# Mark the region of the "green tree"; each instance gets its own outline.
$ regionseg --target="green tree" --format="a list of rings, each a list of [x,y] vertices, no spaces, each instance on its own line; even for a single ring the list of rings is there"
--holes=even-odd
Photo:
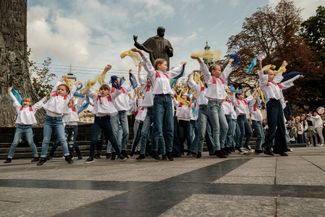
[[[312,48],[318,55],[321,61],[325,62],[325,6],[319,6],[316,11],[316,16],[312,16],[305,21],[301,24],[301,31],[300,35],[304,38],[305,38]]]

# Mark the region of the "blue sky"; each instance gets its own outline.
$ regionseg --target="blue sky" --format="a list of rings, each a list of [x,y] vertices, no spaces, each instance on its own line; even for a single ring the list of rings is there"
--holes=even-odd
[[[174,50],[174,56],[171,60],[171,66],[176,65],[181,61],[188,61],[188,72],[198,66],[189,58],[191,52],[202,50],[205,45],[205,41],[209,42],[211,49],[220,49],[224,55],[227,50],[226,44],[229,37],[240,32],[244,19],[254,13],[258,7],[262,7],[268,4],[275,5],[279,0],[165,0],[50,0],[28,0],[28,11],[27,42],[32,51],[31,59],[40,64],[47,57],[52,57],[52,71],[60,76],[68,72],[70,63],[72,67],[72,72],[77,75],[80,80],[92,79],[108,62],[113,65],[112,73],[123,75],[130,68],[135,68],[131,59],[127,58],[123,59],[119,58],[120,53],[133,47],[133,34],[138,35],[138,41],[143,42],[149,37],[156,35],[157,26],[163,26],[167,29],[165,37],[172,43]],[[315,13],[317,5],[325,5],[325,0],[294,0],[296,6],[302,9],[302,17],[307,18]]]

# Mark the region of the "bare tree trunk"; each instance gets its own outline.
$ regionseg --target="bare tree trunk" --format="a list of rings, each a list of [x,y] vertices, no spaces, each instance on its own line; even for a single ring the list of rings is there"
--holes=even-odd
[[[13,107],[12,101],[7,94],[7,89],[10,82],[12,82],[13,86],[20,92],[23,97],[26,96],[32,97],[33,101],[37,100],[37,96],[33,93],[27,62],[27,39],[26,35],[27,25],[27,0],[8,0],[4,1],[0,1],[0,126],[13,126],[16,117],[16,113]]]

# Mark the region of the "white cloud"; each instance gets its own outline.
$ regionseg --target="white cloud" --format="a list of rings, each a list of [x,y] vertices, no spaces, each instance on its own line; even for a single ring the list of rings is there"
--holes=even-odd
[[[89,57],[88,49],[89,33],[86,27],[76,19],[60,17],[60,15],[56,15],[51,22],[48,22],[49,14],[49,9],[42,7],[36,7],[30,9],[28,13],[28,44],[31,49],[32,47],[32,59],[36,59],[41,56],[44,57],[54,55],[59,61],[81,63],[87,61]]]
[[[294,3],[296,7],[302,9],[301,14],[301,15],[304,20],[309,18],[309,17],[314,15],[316,14],[316,10],[319,5],[323,5],[324,7],[325,3],[324,0],[293,0]],[[272,6],[274,6],[280,2],[280,0],[269,0],[269,4]]]

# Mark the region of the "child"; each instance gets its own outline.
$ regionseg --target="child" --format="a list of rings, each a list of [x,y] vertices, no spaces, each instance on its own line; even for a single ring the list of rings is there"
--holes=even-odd
[[[23,134],[25,134],[27,142],[32,149],[33,157],[32,162],[37,162],[39,159],[37,148],[34,143],[33,138],[33,133],[32,126],[37,123],[35,116],[36,111],[41,108],[46,98],[44,98],[37,103],[32,106],[32,101],[30,97],[23,98],[22,104],[18,102],[16,98],[12,92],[12,87],[8,87],[8,93],[11,98],[16,109],[17,114],[16,125],[16,129],[13,142],[10,147],[7,159],[3,163],[11,163],[15,152],[16,146],[18,145]]]
[[[120,155],[120,150],[118,144],[117,139],[113,132],[111,122],[111,117],[116,116],[118,112],[114,105],[114,100],[121,92],[115,89],[116,88],[112,88],[107,84],[102,84],[99,90],[99,94],[89,93],[89,96],[93,98],[94,104],[93,113],[95,116],[95,120],[91,130],[91,140],[89,156],[85,163],[89,163],[94,162],[94,154],[96,145],[98,141],[98,136],[101,129],[102,129],[105,136],[111,143],[115,151],[114,155],[112,155],[112,159],[115,159],[115,154],[122,160],[126,159],[126,157]],[[110,70],[112,66],[108,64],[104,69],[106,72]]]
[[[237,93],[235,94],[236,98],[232,100],[237,114],[237,122],[239,126],[240,130],[239,141],[239,146],[235,148],[240,152],[242,152],[241,148],[242,146],[242,141],[245,136],[245,142],[244,146],[247,150],[251,150],[251,148],[249,145],[249,141],[251,137],[252,133],[252,130],[250,125],[247,119],[247,115],[249,114],[249,108],[248,106],[250,102],[251,101],[256,97],[257,91],[255,91],[252,95],[246,98],[245,99],[243,93]]]
[[[287,152],[288,148],[286,141],[285,134],[285,127],[283,110],[285,106],[285,101],[283,96],[282,89],[286,89],[294,85],[293,81],[304,76],[298,75],[288,80],[281,83],[280,84],[280,79],[275,79],[280,76],[275,76],[275,72],[269,68],[266,72],[268,74],[264,74],[262,70],[262,62],[260,59],[260,69],[258,73],[260,86],[264,94],[266,103],[267,113],[268,132],[265,141],[263,145],[265,154],[273,156],[275,152],[276,153],[282,156],[288,156]],[[279,80],[278,82],[275,81]]]
[[[152,111],[154,100],[154,96],[152,92],[152,82],[150,78],[146,78],[145,82],[143,98],[139,104],[140,108],[145,108],[146,112],[146,115],[142,125],[140,140],[140,155],[135,159],[140,160],[145,159],[145,155],[147,140],[149,136],[150,132],[150,126],[152,125],[153,119],[152,115],[153,109]],[[158,155],[154,155],[153,157],[158,160],[159,159]],[[139,75],[139,80],[141,80],[140,77]]]
[[[179,153],[183,153],[184,151],[184,142],[186,138],[186,140],[188,148],[188,155],[196,156],[196,153],[193,151],[192,146],[192,140],[191,125],[190,121],[192,116],[192,102],[190,98],[187,93],[182,93],[182,95],[178,102],[175,98],[176,114],[177,119],[178,123],[178,130],[179,136],[178,134],[179,141],[178,145],[179,143],[178,151],[176,147],[174,147]]]
[[[207,85],[207,91],[205,96],[208,98],[207,113],[208,119],[211,124],[214,147],[215,151],[215,155],[220,158],[225,158],[227,157],[221,149],[224,148],[228,126],[226,118],[221,107],[222,103],[227,96],[225,83],[233,69],[232,65],[233,59],[229,60],[227,65],[221,73],[221,69],[220,65],[212,65],[208,68],[206,64],[199,58],[191,56],[193,59],[197,59],[200,65],[201,71],[205,81]]]
[[[262,123],[263,119],[263,117],[260,109],[259,106],[258,100],[254,99],[250,102],[249,106],[250,114],[251,114],[252,126],[256,135],[257,139],[256,142],[255,153],[258,154],[263,153],[262,146],[262,145],[264,142],[265,137]]]
[[[196,70],[190,75],[189,79],[188,84],[190,88],[195,90],[197,97],[196,102],[199,108],[198,113],[198,123],[197,123],[199,130],[198,135],[197,148],[197,158],[201,158],[203,149],[204,139],[206,135],[208,122],[207,109],[208,100],[205,96],[207,90],[201,78],[199,79],[198,83],[194,80],[194,76],[196,75],[200,77],[201,77],[201,72]]]
[[[123,79],[113,75],[112,77],[111,75],[111,81],[112,87],[116,89],[120,92],[114,100],[114,104],[116,109],[117,109],[118,113],[115,118],[117,118],[116,121],[112,121],[112,127],[116,137],[118,138],[118,133],[119,127],[121,127],[122,133],[122,141],[120,145],[121,151],[121,155],[126,156],[124,157],[128,158],[126,150],[129,136],[128,113],[130,109],[129,102],[128,90],[126,88],[122,87],[123,81]]]
[[[237,115],[235,111],[234,105],[231,99],[231,97],[232,93],[230,92],[227,97],[225,101],[223,101],[222,106],[222,108],[226,117],[227,122],[228,124],[228,128],[226,140],[225,145],[225,152],[229,154],[233,151],[235,150],[235,142],[234,138],[236,130],[237,120]]]
[[[68,85],[59,81],[54,87],[51,92],[49,100],[43,106],[46,112],[45,120],[43,130],[43,138],[42,147],[41,158],[37,165],[40,166],[44,164],[47,160],[46,156],[48,151],[48,146],[51,140],[52,130],[56,131],[57,140],[62,146],[65,159],[69,164],[73,163],[72,157],[69,152],[67,142],[65,136],[63,121],[63,115],[68,113],[68,101],[72,98],[76,88],[74,84],[70,90]]]
[[[179,66],[167,71],[168,69],[167,61],[164,59],[156,59],[153,67],[150,61],[143,54],[140,50],[136,49],[132,49],[133,52],[138,52],[142,58],[144,62],[144,67],[150,77],[153,81],[153,92],[154,96],[153,115],[154,128],[153,132],[154,136],[154,141],[153,156],[155,159],[159,159],[158,152],[158,144],[162,146],[164,151],[165,146],[167,153],[161,153],[164,155],[166,154],[168,159],[171,161],[173,160],[172,152],[173,148],[173,135],[174,131],[173,114],[173,108],[172,97],[174,93],[170,86],[170,79],[178,76],[182,72],[183,66],[187,63],[183,62]]]
[[[78,133],[78,125],[79,119],[78,110],[83,101],[84,100],[80,100],[76,106],[72,98],[68,104],[68,113],[63,116],[63,121],[65,125],[65,132],[69,148],[70,155],[73,157],[73,154],[74,150],[75,150],[79,160],[83,158],[82,157],[78,144],[77,145],[76,140]]]

